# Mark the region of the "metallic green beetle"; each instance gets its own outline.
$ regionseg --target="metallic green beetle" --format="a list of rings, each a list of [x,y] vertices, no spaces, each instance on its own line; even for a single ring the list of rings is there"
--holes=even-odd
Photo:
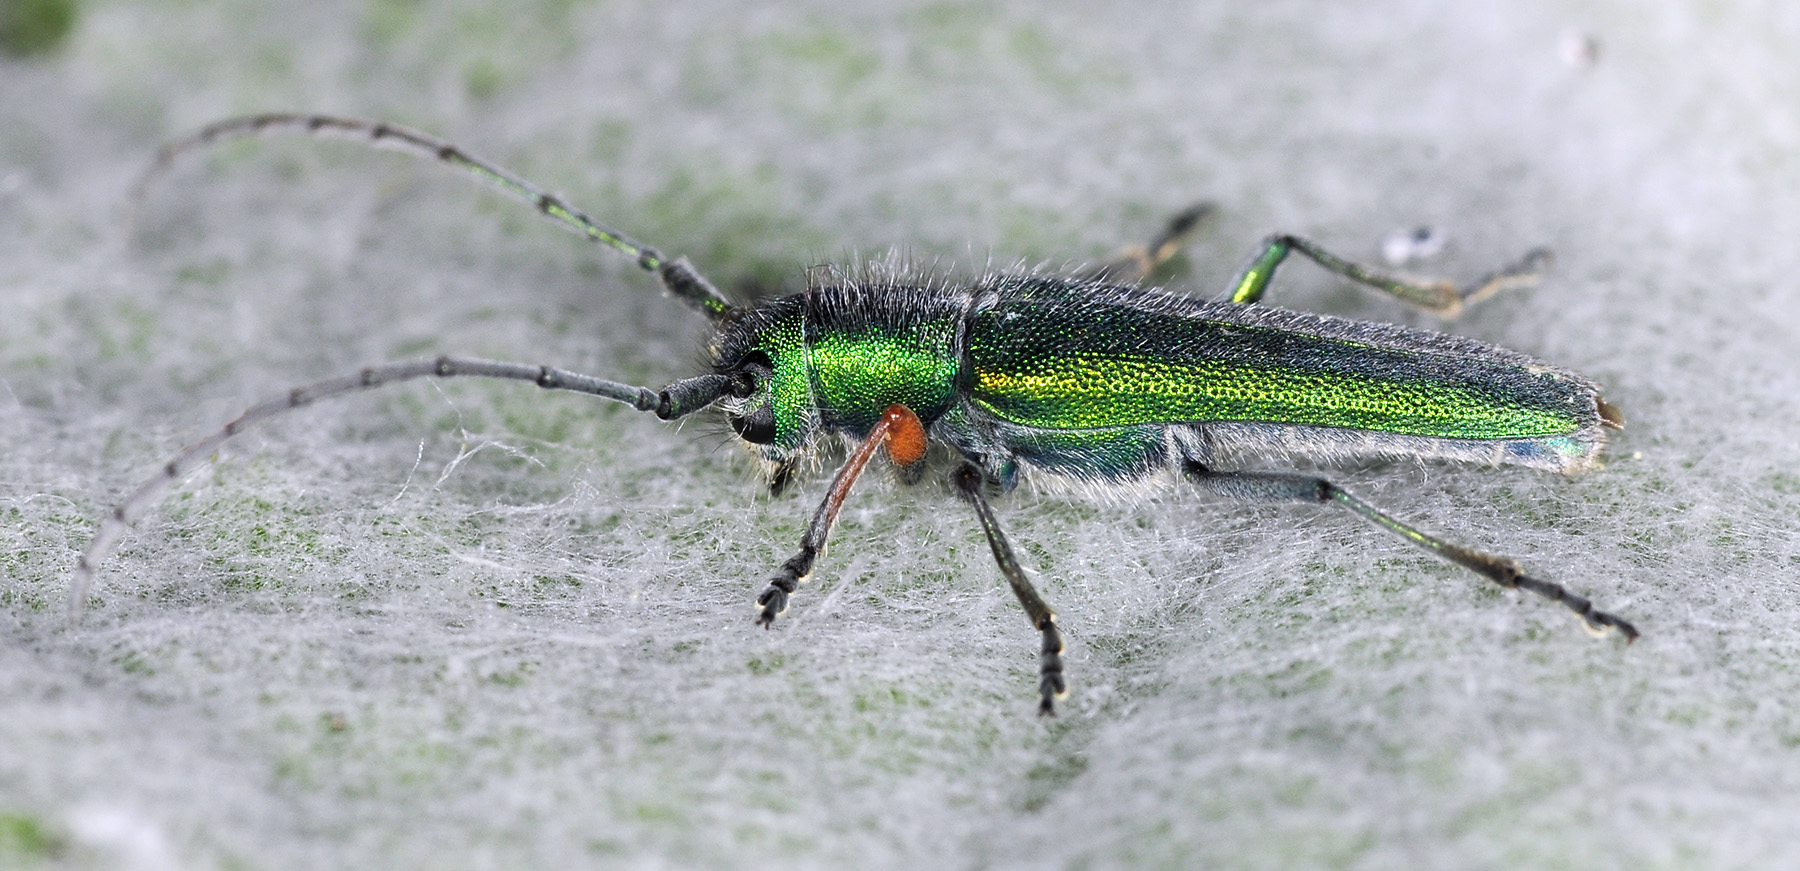
[[[1507,587],[1526,589],[1567,606],[1592,630],[1637,638],[1635,627],[1559,586],[1526,575],[1515,561],[1446,543],[1383,513],[1321,477],[1220,467],[1233,462],[1332,462],[1375,457],[1436,458],[1572,472],[1591,467],[1619,417],[1588,378],[1478,341],[1414,329],[1268,308],[1258,305],[1277,265],[1295,250],[1333,272],[1444,316],[1505,286],[1530,282],[1545,256],[1541,251],[1466,290],[1389,276],[1337,258],[1302,238],[1271,236],[1237,281],[1229,301],[1209,303],[1137,285],[1201,217],[1203,206],[1181,214],[1145,251],[1070,276],[995,274],[964,284],[922,280],[902,269],[873,266],[853,275],[817,270],[807,291],[735,306],[683,259],[670,260],[511,173],[427,134],[392,125],[315,115],[273,114],[223,121],[165,147],[135,195],[183,153],[226,138],[283,132],[347,138],[438,160],[522,199],[564,226],[624,253],[713,322],[709,372],[653,391],[549,367],[447,357],[389,364],[301,387],[257,406],[180,454],[116,508],[79,559],[69,605],[78,613],[96,569],[131,523],[228,438],[253,423],[320,398],[419,377],[476,376],[522,380],[622,401],[667,421],[715,406],[762,462],[774,492],[786,486],[800,461],[823,444],[840,441],[854,446],[793,555],[757,598],[759,624],[770,626],[813,567],[852,484],[875,453],[885,450],[906,482],[921,479],[931,444],[947,459],[953,487],[976,513],[999,566],[1041,637],[1039,711],[1049,715],[1066,690],[1056,616],[1027,578],[989,506],[989,493],[1010,491],[1023,475],[1111,488],[1177,476],[1230,499],[1336,504]]]

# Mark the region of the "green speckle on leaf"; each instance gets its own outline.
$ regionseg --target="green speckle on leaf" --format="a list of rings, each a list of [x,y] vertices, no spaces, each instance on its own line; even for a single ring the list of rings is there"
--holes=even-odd
[[[77,15],[75,0],[0,0],[0,51],[19,56],[46,54],[57,49],[72,32]]]

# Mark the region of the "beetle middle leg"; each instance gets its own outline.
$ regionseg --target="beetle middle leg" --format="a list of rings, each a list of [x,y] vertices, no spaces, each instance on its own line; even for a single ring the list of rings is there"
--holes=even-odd
[[[979,467],[969,462],[954,472],[953,481],[960,496],[974,508],[997,563],[1034,627],[1040,631],[1042,638],[1040,657],[1040,716],[1055,716],[1054,700],[1067,695],[1061,656],[1064,646],[1054,613],[1025,575],[984,494],[985,478]]]
[[[1560,585],[1528,576],[1515,560],[1459,546],[1419,530],[1375,508],[1323,478],[1298,474],[1243,471],[1216,471],[1190,459],[1181,468],[1186,477],[1216,494],[1241,501],[1264,502],[1337,503],[1371,522],[1449,560],[1474,571],[1508,589],[1524,589],[1565,606],[1581,618],[1589,630],[1600,635],[1611,629],[1624,636],[1628,643],[1638,638],[1638,631],[1626,620],[1595,608],[1590,600],[1571,592]]]
[[[1300,236],[1281,234],[1265,238],[1261,250],[1242,271],[1234,283],[1230,301],[1241,304],[1252,304],[1260,302],[1276,269],[1291,252],[1299,252],[1328,271],[1380,291],[1408,304],[1446,319],[1458,317],[1465,307],[1505,289],[1535,285],[1554,257],[1546,248],[1533,249],[1517,262],[1502,268],[1463,288],[1449,281],[1410,278],[1380,271],[1339,257]]]

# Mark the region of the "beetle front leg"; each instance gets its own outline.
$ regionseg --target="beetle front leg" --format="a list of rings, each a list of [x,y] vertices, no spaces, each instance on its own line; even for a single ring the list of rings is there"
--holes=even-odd
[[[1465,307],[1505,289],[1535,285],[1553,258],[1548,248],[1533,249],[1517,262],[1501,269],[1464,288],[1449,281],[1408,278],[1382,272],[1336,256],[1302,237],[1282,234],[1266,238],[1260,252],[1243,270],[1234,284],[1230,301],[1241,304],[1254,304],[1260,302],[1276,269],[1291,252],[1297,251],[1332,273],[1385,293],[1403,302],[1446,319],[1456,318]]]
[[[759,611],[757,622],[765,628],[771,626],[777,615],[786,610],[788,601],[800,582],[810,575],[817,557],[824,549],[836,518],[853,485],[877,450],[885,448],[893,462],[904,470],[921,462],[926,452],[927,440],[923,425],[914,412],[905,406],[897,404],[888,409],[835,475],[826,497],[820,505],[802,538],[799,552],[785,562],[756,600]]]
[[[983,492],[985,482],[981,470],[973,464],[964,464],[953,476],[958,494],[974,508],[997,563],[1034,627],[1040,631],[1042,638],[1040,657],[1040,716],[1055,716],[1055,699],[1067,696],[1062,657],[1064,647],[1054,613],[1025,575]]]
[[[1189,459],[1182,468],[1188,478],[1222,496],[1242,501],[1265,502],[1337,503],[1365,519],[1447,559],[1476,572],[1505,588],[1526,590],[1567,607],[1596,635],[1616,630],[1629,643],[1640,635],[1633,625],[1618,616],[1594,608],[1591,601],[1556,584],[1528,576],[1515,560],[1459,546],[1421,531],[1372,506],[1321,477],[1267,472],[1215,471]]]

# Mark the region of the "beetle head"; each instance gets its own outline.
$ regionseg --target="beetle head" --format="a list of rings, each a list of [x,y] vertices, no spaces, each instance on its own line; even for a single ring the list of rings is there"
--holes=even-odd
[[[811,390],[804,339],[804,299],[792,296],[767,300],[751,308],[739,309],[720,325],[709,347],[713,370],[732,379],[730,390],[719,403],[732,430],[778,474],[790,466],[818,427],[818,416]]]

